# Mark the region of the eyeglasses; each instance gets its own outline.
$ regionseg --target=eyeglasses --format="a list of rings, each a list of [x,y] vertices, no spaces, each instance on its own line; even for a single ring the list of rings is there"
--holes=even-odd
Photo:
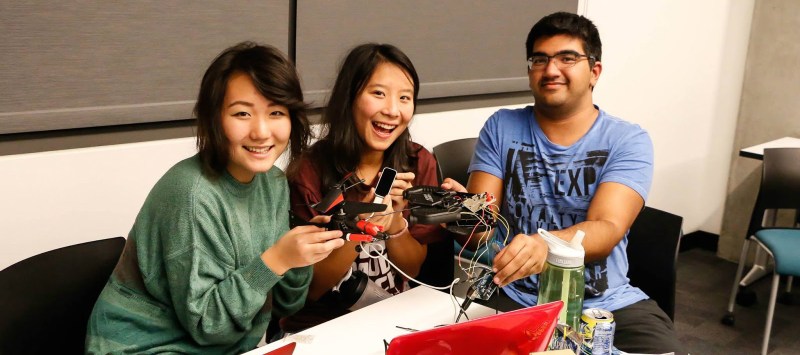
[[[562,52],[551,56],[540,54],[535,54],[527,59],[528,67],[529,70],[536,69],[541,69],[547,66],[551,59],[555,59],[555,64],[558,69],[564,69],[572,67],[584,58],[594,61],[596,57],[581,54],[574,52]]]

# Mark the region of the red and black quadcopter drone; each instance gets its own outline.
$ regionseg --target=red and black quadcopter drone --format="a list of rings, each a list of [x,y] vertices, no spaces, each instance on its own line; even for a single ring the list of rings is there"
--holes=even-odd
[[[487,231],[493,228],[500,217],[493,208],[494,197],[488,193],[475,194],[450,191],[436,186],[415,186],[404,191],[403,196],[408,202],[410,211],[409,224],[442,224],[451,232],[464,235]],[[384,232],[382,227],[360,218],[360,214],[383,212],[388,208],[383,204],[344,200],[344,191],[364,181],[362,180],[353,181],[354,173],[349,173],[329,190],[319,203],[309,206],[319,213],[331,216],[331,220],[324,224],[313,223],[303,220],[290,211],[290,223],[292,227],[300,225],[314,225],[333,230],[342,230],[344,240],[368,243],[388,239],[388,235]],[[467,296],[461,307],[460,318],[475,298],[486,300],[495,292],[496,286],[492,281],[494,274],[490,269],[478,269],[470,279],[471,283]],[[358,286],[351,292],[356,295],[347,299],[359,300],[363,293],[366,282],[366,276],[355,281]],[[357,301],[347,302],[350,306]]]
[[[408,201],[410,212],[409,224],[445,224],[447,229],[458,234],[467,234],[484,231],[495,224],[495,214],[487,207],[494,201],[490,194],[457,193],[434,186],[417,186],[404,191],[404,198]],[[315,225],[332,230],[342,230],[343,238],[350,241],[369,242],[388,239],[388,235],[384,232],[383,227],[372,223],[365,219],[359,218],[361,214],[384,212],[388,206],[383,204],[344,200],[344,191],[364,181],[354,179],[355,174],[349,173],[331,188],[321,200],[310,207],[320,214],[332,216],[330,222],[323,224],[313,223],[302,219],[290,212],[290,223],[292,227],[303,225]]]
[[[330,222],[323,224],[314,223],[303,220],[290,211],[290,223],[291,227],[302,225],[314,225],[326,228],[330,230],[339,230],[343,232],[342,238],[349,241],[368,242],[388,239],[388,235],[383,230],[383,226],[376,225],[358,216],[362,214],[382,212],[388,208],[385,204],[371,203],[344,200],[344,191],[364,181],[360,180],[347,184],[353,180],[354,174],[349,172],[341,181],[331,187],[327,194],[318,203],[309,206],[320,214],[332,216]]]

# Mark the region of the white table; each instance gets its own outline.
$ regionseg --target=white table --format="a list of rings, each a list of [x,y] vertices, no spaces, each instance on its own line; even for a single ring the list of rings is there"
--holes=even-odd
[[[784,137],[775,140],[745,148],[743,148],[739,151],[739,155],[743,157],[763,160],[764,150],[768,148],[800,148],[800,138],[788,137]],[[767,267],[767,259],[763,250],[756,245],[756,252],[753,265],[746,275],[741,280],[739,285],[743,287],[753,283],[770,272]],[[776,214],[774,210],[766,210],[764,218],[763,225],[775,225]]]
[[[397,328],[397,326],[420,330],[431,329],[438,325],[453,324],[457,314],[458,306],[462,302],[462,298],[454,298],[445,293],[424,287],[417,287],[393,297],[327,322],[246,353],[244,355],[260,355],[291,342],[298,343],[293,355],[314,354],[385,354],[384,339],[388,344],[394,337],[410,333],[409,331]],[[467,311],[470,320],[496,314],[495,310],[473,302]],[[467,321],[463,316],[461,322]]]
[[[764,149],[771,148],[800,148],[800,138],[788,137],[784,137],[779,139],[741,149],[739,153],[740,156],[750,158],[761,160],[763,159]]]

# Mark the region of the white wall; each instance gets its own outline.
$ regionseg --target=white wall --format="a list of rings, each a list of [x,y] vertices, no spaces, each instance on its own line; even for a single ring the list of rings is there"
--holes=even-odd
[[[673,0],[651,1],[621,0],[589,0],[581,3],[586,15],[598,25],[604,45],[603,72],[595,93],[595,102],[606,111],[641,125],[649,131],[655,143],[656,163],[654,182],[648,204],[684,216],[684,231],[689,232],[697,230],[719,233],[737,116],[754,0]],[[28,256],[66,245],[114,236],[126,236],[147,193],[155,182],[172,164],[194,153],[193,138],[170,140],[0,157],[0,269]],[[476,135],[485,120],[496,108],[477,109],[417,115],[411,127],[413,138],[429,148],[443,141]],[[526,34],[520,34],[520,47]]]
[[[648,205],[684,216],[684,232],[700,230],[715,233],[720,231],[734,137],[741,93],[754,0],[672,0],[650,1],[628,0],[589,0],[586,15],[598,25],[603,43],[603,71],[594,96],[595,102],[610,113],[639,124],[649,131],[655,146],[655,174]]]
[[[685,233],[701,230],[716,234],[720,233],[731,156],[735,156],[733,143],[738,114],[754,4],[754,0],[667,0],[651,1],[629,0],[581,0],[579,10],[598,26],[603,44],[603,72],[594,93],[594,101],[605,111],[642,126],[650,133],[655,149],[655,172],[648,205],[683,216]],[[446,119],[436,122],[433,136],[448,136],[442,141],[474,135],[475,123],[458,118],[458,112],[440,114]],[[520,34],[521,47],[526,34]],[[421,136],[412,130],[414,140]]]
[[[126,236],[149,190],[166,170],[178,161],[193,154],[195,150],[193,137],[169,140],[6,156],[0,156],[0,247],[0,270],[17,261],[42,252],[60,247],[87,241],[118,236]]]
[[[473,137],[477,137],[484,123],[488,117],[501,108],[515,108],[524,107],[527,105],[511,105],[502,107],[489,107],[476,109],[462,110],[458,110],[428,114],[419,114],[414,117],[409,127],[412,139],[430,150],[435,146],[441,143],[462,138]]]
[[[0,156],[0,197],[0,270],[24,258],[49,250],[77,243],[110,237],[126,236],[151,187],[172,165],[196,153],[194,137],[167,140],[27,154]],[[411,126],[412,136],[429,149],[444,141],[477,135],[485,120],[498,107],[416,115]],[[275,164],[283,168],[285,164],[282,158]]]

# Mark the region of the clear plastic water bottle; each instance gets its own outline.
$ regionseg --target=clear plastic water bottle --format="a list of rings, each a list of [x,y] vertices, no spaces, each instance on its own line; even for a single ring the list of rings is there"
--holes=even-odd
[[[585,233],[579,230],[569,243],[540,228],[538,232],[548,245],[548,256],[544,269],[539,276],[539,292],[537,305],[559,300],[563,301],[565,306],[559,315],[559,323],[569,325],[574,331],[579,329],[582,310],[584,291],[584,262],[585,252],[582,246],[582,241]]]

